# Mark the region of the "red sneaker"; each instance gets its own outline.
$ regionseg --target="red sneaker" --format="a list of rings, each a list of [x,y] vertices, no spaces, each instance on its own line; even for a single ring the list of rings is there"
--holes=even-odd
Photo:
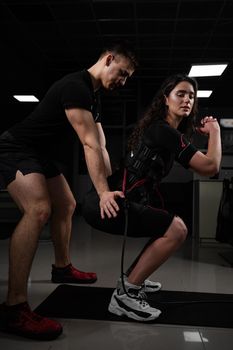
[[[4,303],[0,305],[0,329],[5,332],[10,333],[29,338],[33,339],[42,340],[52,340],[58,337],[62,332],[62,328],[61,324],[56,321],[43,317],[31,311],[31,310],[27,302],[26,302],[11,306],[8,306]]]
[[[97,280],[97,276],[96,273],[90,272],[84,272],[80,271],[74,267],[73,267],[71,263],[70,264],[63,268],[59,268],[54,265],[52,265],[52,282],[57,283],[80,283],[78,284],[85,283],[93,283]]]

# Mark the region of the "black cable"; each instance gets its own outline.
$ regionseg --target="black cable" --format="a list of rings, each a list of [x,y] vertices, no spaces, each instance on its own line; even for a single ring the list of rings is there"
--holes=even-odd
[[[128,225],[128,212],[129,204],[127,198],[125,198],[124,201],[124,206],[125,222],[123,240],[122,246],[121,263],[121,280],[123,289],[125,293],[128,297],[132,297],[128,292],[125,286],[125,282],[124,277],[125,276],[124,269],[124,263],[125,249],[127,237]]]

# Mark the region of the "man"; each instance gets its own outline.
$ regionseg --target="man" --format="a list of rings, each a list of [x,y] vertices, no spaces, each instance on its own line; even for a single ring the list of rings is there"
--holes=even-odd
[[[129,47],[124,44],[116,44],[103,50],[97,62],[88,69],[70,74],[53,84],[43,99],[32,113],[25,119],[12,127],[0,136],[0,170],[5,186],[23,214],[10,239],[9,268],[9,282],[7,300],[0,307],[0,326],[2,330],[31,338],[42,339],[53,339],[62,333],[62,327],[58,322],[41,317],[32,312],[27,302],[27,283],[39,236],[44,226],[50,217],[51,236],[54,245],[55,257],[55,262],[52,268],[52,281],[58,283],[92,283],[96,281],[96,274],[79,271],[71,263],[69,253],[69,247],[72,217],[75,207],[75,201],[70,188],[64,176],[54,160],[56,156],[53,151],[61,142],[68,143],[77,135],[83,146],[87,167],[92,181],[99,196],[100,217],[115,217],[119,208],[115,200],[118,196],[123,197],[123,193],[119,191],[110,191],[106,179],[111,173],[111,169],[109,157],[105,147],[105,138],[100,121],[97,92],[102,87],[109,91],[124,85],[128,77],[132,75],[136,66],[135,56]]]

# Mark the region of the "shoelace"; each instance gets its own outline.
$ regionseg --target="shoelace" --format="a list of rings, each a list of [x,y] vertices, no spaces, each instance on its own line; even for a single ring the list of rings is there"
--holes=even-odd
[[[149,305],[145,300],[141,299],[140,299],[139,303],[143,306],[141,307],[145,307],[144,308],[148,306]]]
[[[144,293],[144,292],[140,290],[142,289],[138,290],[135,294],[133,293],[129,293],[128,296],[134,299],[139,302],[140,306],[141,304],[143,308],[145,308],[149,306],[148,302],[145,300],[147,297],[145,293]]]
[[[139,295],[140,299],[144,299],[143,300],[147,299],[147,296],[144,290],[143,291],[143,287],[141,287],[141,288],[138,292],[138,297]]]
[[[147,297],[146,293],[141,289],[138,290],[134,292],[136,293],[132,293],[132,292],[128,294],[131,297],[139,301],[139,303],[143,305],[144,306],[148,305],[147,300],[146,302]]]

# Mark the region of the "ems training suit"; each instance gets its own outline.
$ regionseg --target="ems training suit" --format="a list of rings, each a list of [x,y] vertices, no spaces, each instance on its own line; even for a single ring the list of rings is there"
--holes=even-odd
[[[15,178],[17,170],[20,170],[24,175],[35,172],[44,174],[46,178],[51,178],[63,173],[55,160],[59,159],[59,164],[66,163],[67,154],[57,154],[59,149],[64,145],[65,149],[72,151],[73,142],[77,139],[77,135],[69,122],[65,113],[65,109],[74,108],[79,108],[87,110],[92,113],[95,122],[100,122],[100,105],[99,96],[95,95],[90,75],[88,70],[72,73],[55,82],[48,91],[45,96],[35,109],[29,116],[6,131],[0,137],[0,188],[6,188]]]
[[[127,235],[134,237],[153,237],[153,240],[164,235],[175,215],[165,210],[160,200],[158,185],[162,179],[168,174],[172,167],[174,161],[176,161],[186,168],[189,168],[189,162],[197,150],[178,130],[171,128],[165,120],[155,120],[145,131],[139,143],[132,152],[127,155],[124,168],[120,169],[108,178],[109,185],[112,190],[123,190],[127,198],[128,206],[128,228]],[[93,187],[92,189],[86,196],[83,205],[83,214],[87,222],[92,226],[98,229],[109,233],[123,235],[125,226],[124,200],[119,199],[118,201],[120,208],[116,218],[106,219],[100,219],[99,198]]]

